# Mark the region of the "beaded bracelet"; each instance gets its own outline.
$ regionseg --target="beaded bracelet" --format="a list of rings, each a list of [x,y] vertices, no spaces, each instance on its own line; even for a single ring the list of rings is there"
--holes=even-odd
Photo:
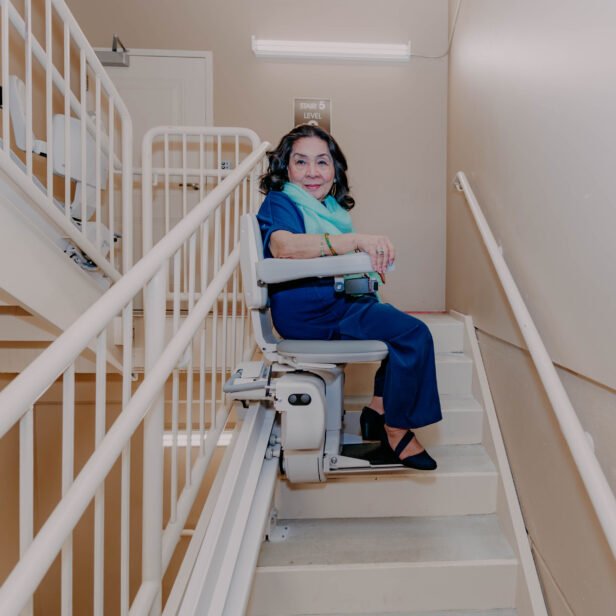
[[[321,235],[320,246],[320,257],[325,257],[325,249],[324,245],[325,235],[326,234]]]
[[[338,254],[337,253],[333,248],[331,243],[329,239],[329,233],[325,233],[324,236],[325,240],[330,251],[332,256],[336,256]]]

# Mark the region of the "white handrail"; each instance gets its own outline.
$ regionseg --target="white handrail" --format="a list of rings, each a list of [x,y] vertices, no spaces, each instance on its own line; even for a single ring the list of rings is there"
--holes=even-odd
[[[264,141],[259,148],[252,153],[228,177],[226,182],[219,185],[179,223],[144,257],[80,317],[15,379],[0,392],[0,439],[21,418],[23,409],[32,405],[55,379],[63,372],[88,344],[127,303],[139,292],[161,267],[195,231],[216,207],[223,200],[235,189],[235,185],[260,161],[270,144]]]
[[[541,380],[552,406],[561,429],[583,481],[613,554],[616,556],[616,499],[597,459],[588,442],[581,424],[534,323],[479,205],[466,176],[463,172],[457,172],[455,182],[456,188],[464,194],[506,295]]]
[[[115,462],[128,444],[133,433],[146,415],[151,415],[151,408],[165,382],[190,344],[193,337],[238,268],[240,247],[236,245],[224,258],[211,281],[161,355],[151,362],[144,380],[131,399],[123,402],[123,410],[36,536],[0,589],[0,614],[15,614],[26,604]],[[38,398],[75,359],[92,338],[96,337],[139,291],[164,274],[169,261],[202,224],[248,176],[253,177],[269,145],[263,142],[241,164],[180,222],[144,257],[25,370],[0,393],[0,436],[4,434],[27,413]],[[153,591],[153,583],[158,589],[164,570],[155,580],[144,576],[138,598],[132,606],[131,613],[148,611],[152,601],[160,596]],[[207,438],[216,440],[224,425],[213,424]],[[156,443],[162,448],[162,431]],[[170,528],[169,537],[175,533],[175,528]],[[156,506],[162,510],[160,499]],[[155,557],[163,559],[160,551]],[[155,531],[161,535],[160,525]]]

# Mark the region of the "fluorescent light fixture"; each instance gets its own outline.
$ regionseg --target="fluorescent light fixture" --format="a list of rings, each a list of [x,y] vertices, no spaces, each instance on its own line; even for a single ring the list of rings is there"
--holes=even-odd
[[[260,58],[328,59],[339,60],[384,61],[409,61],[411,54],[410,40],[407,44],[335,42],[278,40],[258,39],[252,35],[252,48],[255,55]]]

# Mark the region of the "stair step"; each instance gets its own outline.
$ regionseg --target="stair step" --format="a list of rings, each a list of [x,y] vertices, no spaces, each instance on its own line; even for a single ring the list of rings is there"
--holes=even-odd
[[[436,365],[438,390],[440,394],[470,396],[472,387],[472,360],[461,352],[437,352],[435,357]],[[372,396],[374,374],[379,366],[378,362],[357,364],[349,364],[345,371],[345,395],[364,396]]]
[[[439,394],[450,394],[471,396],[472,390],[472,359],[461,353],[436,353],[436,362],[437,382]]]
[[[263,543],[256,572],[249,613],[254,616],[298,615],[331,613],[332,607],[358,613],[408,612],[410,601],[415,611],[508,608],[514,607],[517,562],[500,528],[495,515],[389,518],[281,520],[278,525],[288,526],[286,541]]]
[[[441,611],[443,610],[424,612],[386,612],[379,612],[377,616],[517,616],[517,610],[506,608],[504,609],[476,610],[451,610]],[[367,616],[356,612],[352,614],[346,613],[339,613],[335,614],[331,613],[318,615],[316,614],[308,614],[304,616]]]
[[[444,394],[440,396],[443,413],[443,421],[416,430],[419,439],[426,448],[434,445],[457,444],[475,444],[480,443],[482,439],[483,411],[478,402],[471,396],[459,396],[452,394]],[[359,422],[361,409],[370,402],[368,397],[356,397],[346,396],[345,403],[344,432],[359,436],[361,432]]]
[[[408,470],[385,473],[371,473],[347,475],[332,475],[323,484],[293,484],[281,479],[278,485],[276,504],[280,517],[301,519],[312,518],[343,518],[442,515],[461,515],[493,513],[496,508],[498,478],[496,470],[482,445],[441,445],[430,448],[430,452],[437,461],[438,467],[435,471],[427,472]]]
[[[463,322],[456,319],[449,314],[441,313],[429,313],[425,314],[420,313],[412,315],[424,322],[429,328],[431,332],[436,352],[462,352],[464,345],[464,329]]]

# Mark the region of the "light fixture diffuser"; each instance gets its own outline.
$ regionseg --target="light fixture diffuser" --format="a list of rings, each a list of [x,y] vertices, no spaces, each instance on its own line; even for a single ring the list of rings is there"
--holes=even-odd
[[[308,41],[258,39],[252,35],[252,48],[255,55],[260,58],[328,59],[337,60],[376,61],[409,61],[411,54],[410,41],[405,44],[340,42]]]

